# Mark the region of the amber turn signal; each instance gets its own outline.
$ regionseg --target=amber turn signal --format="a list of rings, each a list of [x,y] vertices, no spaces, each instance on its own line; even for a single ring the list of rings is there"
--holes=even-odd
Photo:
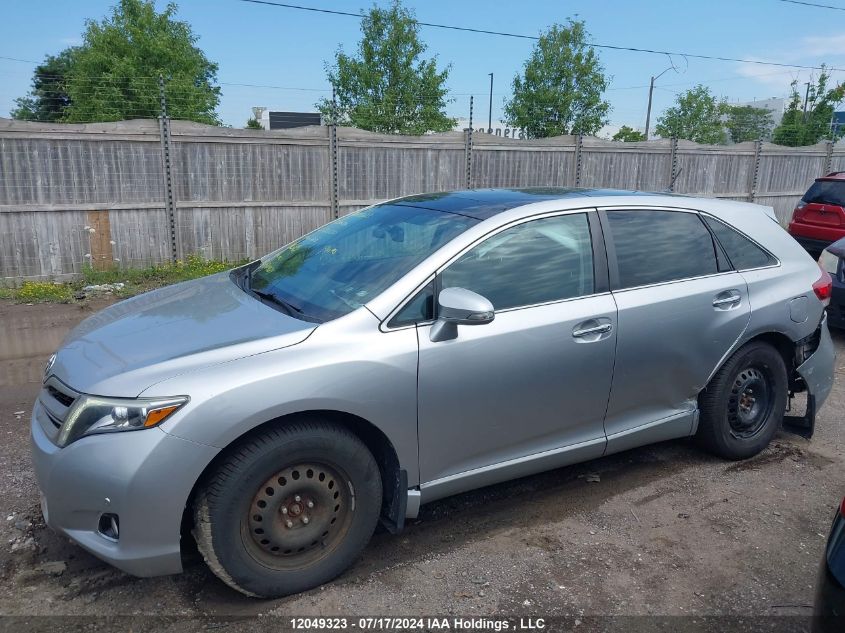
[[[145,427],[151,427],[156,425],[166,418],[177,409],[178,409],[180,405],[172,405],[169,406],[149,411],[147,414],[144,424]]]

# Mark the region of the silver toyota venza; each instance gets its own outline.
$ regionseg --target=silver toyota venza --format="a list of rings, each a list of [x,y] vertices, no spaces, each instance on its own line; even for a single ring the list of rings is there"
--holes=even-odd
[[[426,503],[459,492],[672,438],[694,437],[703,447],[729,460],[758,454],[782,426],[810,437],[816,414],[832,387],[834,355],[824,313],[832,280],[774,220],[771,209],[744,203],[598,189],[466,190],[401,198],[342,217],[250,265],[155,291],[113,305],[80,324],[51,359],[31,419],[32,450],[46,522],[100,558],[131,574],[146,576],[180,572],[182,543],[192,535],[213,574],[240,592],[259,597],[281,596],[316,586],[340,574],[362,552],[378,522],[394,533]],[[785,417],[789,397],[807,391],[806,415]]]

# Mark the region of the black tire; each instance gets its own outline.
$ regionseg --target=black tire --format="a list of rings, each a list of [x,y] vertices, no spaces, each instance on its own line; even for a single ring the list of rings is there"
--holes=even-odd
[[[767,446],[782,423],[786,405],[788,389],[787,369],[780,353],[769,344],[762,342],[753,342],[742,347],[729,358],[719,370],[699,397],[700,419],[696,438],[703,447],[721,457],[732,460],[746,459],[757,454]]]
[[[302,421],[263,430],[236,444],[205,481],[194,501],[194,536],[199,550],[211,570],[228,585],[249,596],[267,598],[288,595],[318,586],[338,576],[355,560],[371,538],[380,512],[382,491],[380,471],[370,451],[355,435],[340,425],[319,421]]]

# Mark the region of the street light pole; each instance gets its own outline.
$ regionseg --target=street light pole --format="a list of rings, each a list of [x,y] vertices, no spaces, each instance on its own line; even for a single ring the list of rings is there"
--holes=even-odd
[[[492,125],[492,107],[493,85],[493,80],[494,74],[489,72],[490,80],[489,107],[488,112],[488,134],[493,134]]]

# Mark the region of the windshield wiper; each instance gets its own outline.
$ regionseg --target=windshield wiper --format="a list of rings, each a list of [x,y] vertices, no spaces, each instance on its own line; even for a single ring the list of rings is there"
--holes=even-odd
[[[305,314],[303,310],[297,306],[285,300],[270,292],[250,288],[250,292],[257,296],[261,299],[280,307],[291,316],[299,315],[310,319],[311,317]]]
[[[243,278],[243,287],[247,290],[251,290],[252,280],[252,276],[256,269],[257,270],[261,263],[261,260],[257,260],[245,266],[245,272]]]
[[[261,260],[256,260],[243,266],[230,270],[230,278],[238,287],[247,292],[251,291],[252,276],[254,272],[261,264]]]

